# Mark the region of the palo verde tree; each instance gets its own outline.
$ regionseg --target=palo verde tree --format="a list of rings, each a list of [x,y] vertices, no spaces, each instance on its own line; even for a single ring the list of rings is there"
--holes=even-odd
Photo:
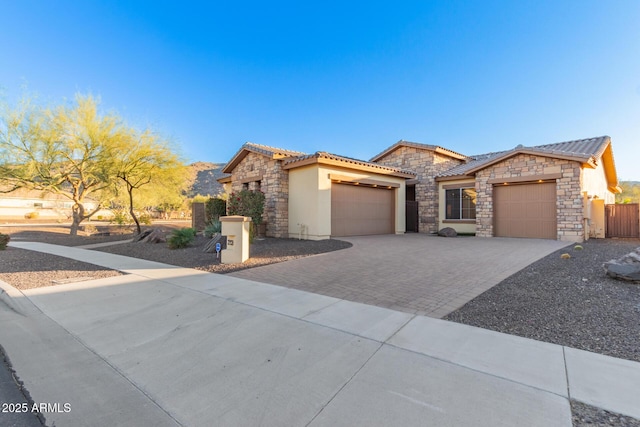
[[[186,172],[184,164],[171,149],[168,143],[150,130],[140,132],[131,129],[126,136],[120,140],[120,145],[116,159],[116,175],[118,179],[116,186],[116,192],[123,187],[125,191],[130,214],[136,225],[138,234],[142,233],[140,223],[135,211],[136,207],[163,204],[180,194],[185,182]],[[138,202],[136,206],[136,198]]]
[[[44,108],[36,106],[28,100],[22,102],[15,108],[5,108],[0,115],[0,191],[7,192],[22,188],[61,194],[73,202],[71,234],[76,235],[81,222],[91,217],[105,204],[116,196],[117,182],[123,184],[132,216],[140,228],[134,212],[134,189],[141,198],[161,200],[165,203],[176,204],[174,194],[180,195],[180,181],[186,174],[182,173],[182,164],[166,142],[150,131],[140,132],[128,127],[117,114],[101,114],[98,109],[98,102],[90,96],[77,96],[73,105]],[[85,208],[90,197],[97,205],[90,209]]]
[[[80,223],[89,218],[100,209],[114,176],[114,150],[116,143],[124,137],[126,129],[117,115],[99,115],[97,101],[89,96],[77,96],[74,103],[53,108],[44,108],[36,106],[28,100],[21,102],[16,109],[5,108],[0,117],[0,177],[5,185],[2,192],[9,192],[21,188],[57,193],[73,201],[71,234],[76,236]],[[90,195],[96,202],[96,206],[88,211],[85,206]]]

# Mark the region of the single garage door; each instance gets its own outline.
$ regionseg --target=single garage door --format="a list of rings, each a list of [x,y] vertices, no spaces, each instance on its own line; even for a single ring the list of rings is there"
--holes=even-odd
[[[556,182],[551,182],[536,183],[515,185],[498,185],[493,188],[494,206],[494,235],[500,237],[519,237],[532,238],[557,239]]]
[[[394,210],[395,193],[393,189],[355,185],[341,184],[333,182],[331,190],[331,236],[350,236],[363,235],[386,234],[394,233]]]

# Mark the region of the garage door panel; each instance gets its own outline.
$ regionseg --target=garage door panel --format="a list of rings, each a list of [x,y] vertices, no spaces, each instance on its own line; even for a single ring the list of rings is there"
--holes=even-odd
[[[501,237],[521,237],[557,239],[557,231],[556,186],[555,182],[547,182],[518,185],[494,186],[494,235]]]
[[[395,199],[393,190],[333,183],[331,192],[332,196],[331,220],[332,236],[368,235],[373,234],[388,234],[394,232],[394,207]]]

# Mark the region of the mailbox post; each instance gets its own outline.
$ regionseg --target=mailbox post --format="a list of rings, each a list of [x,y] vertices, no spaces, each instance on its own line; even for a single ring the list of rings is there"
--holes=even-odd
[[[221,225],[221,234],[227,237],[227,242],[226,249],[222,250],[221,255],[221,263],[225,264],[242,263],[249,258],[249,234],[251,218],[242,216],[224,216],[220,217]]]

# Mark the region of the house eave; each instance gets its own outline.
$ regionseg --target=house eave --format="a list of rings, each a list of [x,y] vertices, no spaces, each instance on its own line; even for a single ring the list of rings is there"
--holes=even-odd
[[[477,167],[467,170],[466,174],[474,174],[482,170],[515,156],[522,154],[534,155],[535,156],[551,158],[566,160],[578,162],[583,165],[589,165],[589,167],[593,167],[591,162],[591,156],[566,155],[554,153],[548,153],[540,151],[523,148],[519,148],[512,151],[510,151],[500,156],[496,157],[490,161],[477,166]]]
[[[316,164],[321,165],[338,167],[351,169],[354,170],[408,179],[416,178],[416,174],[391,168],[380,165],[369,165],[362,162],[352,161],[325,157],[319,154],[298,160],[293,160],[284,164],[283,169],[288,170]]]
[[[418,149],[432,151],[436,153],[460,160],[468,160],[469,157],[451,150],[439,146],[435,146],[424,144],[400,140],[382,152],[370,159],[370,162],[376,162],[402,147],[410,147]]]

